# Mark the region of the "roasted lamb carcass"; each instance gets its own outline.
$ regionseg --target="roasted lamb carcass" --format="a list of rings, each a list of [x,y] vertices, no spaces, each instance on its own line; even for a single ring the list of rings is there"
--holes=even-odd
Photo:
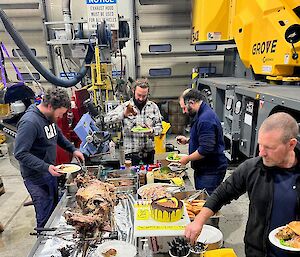
[[[111,208],[115,205],[116,197],[114,193],[114,186],[110,185],[111,184],[104,183],[98,180],[90,182],[91,184],[84,188],[80,188],[76,194],[76,199],[79,206],[82,210],[84,214],[87,213],[99,214],[104,215],[109,213]]]
[[[86,237],[93,237],[98,231],[99,224],[97,215],[85,215],[68,211],[64,215],[66,219],[68,224],[73,226],[76,228],[76,232],[81,235],[83,235]]]
[[[90,175],[86,175],[78,174],[76,178],[75,177],[74,181],[77,185],[78,188],[84,187],[88,186],[91,182],[95,181],[98,179],[94,176]]]
[[[102,182],[98,180],[91,180],[89,185],[86,184],[86,187],[80,188],[76,194],[76,201],[81,210],[76,210],[76,212],[66,212],[65,215],[68,224],[73,225],[76,229],[77,232],[86,236],[93,236],[97,232],[101,230],[110,220],[110,213],[111,213],[116,201],[116,197],[114,193],[114,187],[110,184]]]

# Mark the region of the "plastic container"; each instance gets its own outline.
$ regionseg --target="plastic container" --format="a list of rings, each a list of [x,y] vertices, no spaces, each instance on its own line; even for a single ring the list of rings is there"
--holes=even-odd
[[[138,175],[139,173],[139,182],[140,186],[138,187],[140,187],[146,184],[147,180],[146,182],[146,171],[144,165],[142,165],[139,170]]]
[[[179,257],[177,256],[172,254],[170,250],[169,251],[169,255],[172,257]],[[181,257],[186,257],[190,256],[190,250],[187,255]],[[197,256],[199,257],[199,255]]]
[[[109,144],[109,149],[111,158],[115,158],[116,146],[114,142],[112,141],[110,141]]]
[[[143,240],[140,240],[144,242],[142,252],[138,255],[141,257],[153,257],[153,253],[150,247],[149,248],[148,239],[141,239]]]
[[[152,170],[149,170],[146,175],[147,184],[155,183],[154,182],[154,174]]]

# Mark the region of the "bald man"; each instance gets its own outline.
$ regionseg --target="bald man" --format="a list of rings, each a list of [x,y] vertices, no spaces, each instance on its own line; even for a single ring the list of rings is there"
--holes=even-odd
[[[259,156],[248,160],[241,164],[230,177],[218,187],[206,202],[201,212],[196,216],[195,220],[186,227],[185,236],[193,241],[197,238],[207,220],[224,205],[237,198],[247,192],[250,201],[248,218],[244,240],[245,244],[245,252],[247,257],[289,257],[296,256],[292,252],[284,251],[274,246],[269,242],[268,238],[269,232],[278,227],[285,225],[294,220],[300,220],[300,148],[297,136],[299,132],[299,128],[295,119],[287,113],[280,112],[272,115],[267,118],[260,127],[258,136],[259,152]]]

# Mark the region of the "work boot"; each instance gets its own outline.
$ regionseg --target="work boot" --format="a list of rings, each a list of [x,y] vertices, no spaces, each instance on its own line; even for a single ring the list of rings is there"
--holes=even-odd
[[[5,193],[5,191],[4,187],[0,187],[0,196]]]
[[[1,234],[4,230],[4,227],[0,221],[0,232]]]

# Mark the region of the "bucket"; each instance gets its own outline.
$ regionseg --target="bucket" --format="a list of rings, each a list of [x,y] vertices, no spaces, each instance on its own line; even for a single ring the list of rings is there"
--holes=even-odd
[[[205,244],[209,246],[207,248],[206,251],[218,249],[222,247],[223,243],[223,236],[222,232],[218,229],[212,226],[208,225],[204,225],[200,235],[199,236],[197,240],[197,242],[200,242]]]

